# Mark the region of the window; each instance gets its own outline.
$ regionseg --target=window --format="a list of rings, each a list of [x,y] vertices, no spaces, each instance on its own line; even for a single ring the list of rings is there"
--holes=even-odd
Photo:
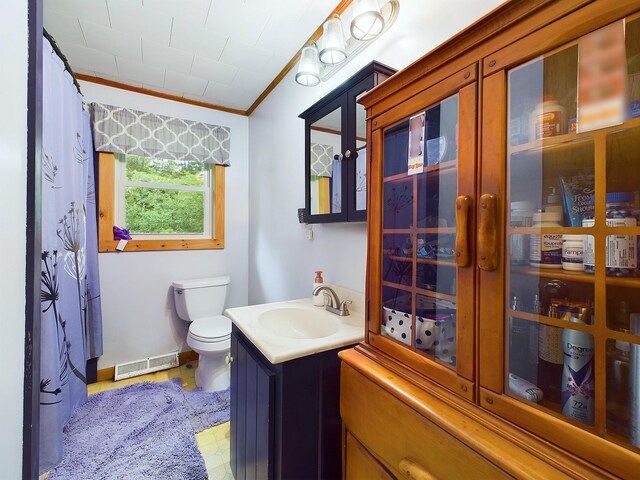
[[[99,166],[99,228],[101,252],[114,251],[118,241],[113,240],[113,225],[128,228],[133,239],[128,242],[125,251],[140,250],[214,249],[224,247],[224,167],[195,161],[181,161],[166,159],[156,159],[132,155],[100,153]]]

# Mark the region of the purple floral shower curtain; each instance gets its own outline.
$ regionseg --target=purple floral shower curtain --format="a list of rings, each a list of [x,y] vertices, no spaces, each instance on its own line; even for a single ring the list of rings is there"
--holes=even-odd
[[[77,405],[87,399],[86,360],[102,355],[102,337],[98,273],[93,156],[89,114],[83,110],[82,100],[62,62],[52,48],[48,40],[43,39],[43,127],[42,150],[42,208],[41,339],[40,426],[40,472],[45,472],[58,463],[63,456],[62,429]]]

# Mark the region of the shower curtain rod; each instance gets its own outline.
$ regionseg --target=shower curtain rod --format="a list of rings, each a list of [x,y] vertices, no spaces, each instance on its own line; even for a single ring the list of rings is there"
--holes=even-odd
[[[44,37],[48,39],[54,51],[59,57],[62,61],[65,67],[65,69],[71,76],[74,84],[79,94],[82,95],[81,89],[74,73],[66,57],[62,52],[58,46],[53,36],[51,35],[43,28]]]

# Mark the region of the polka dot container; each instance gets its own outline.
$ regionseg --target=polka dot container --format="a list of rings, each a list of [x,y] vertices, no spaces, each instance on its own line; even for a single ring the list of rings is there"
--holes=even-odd
[[[455,314],[430,313],[418,312],[423,314],[416,317],[416,348],[435,355],[438,359],[446,363],[455,364],[456,346],[456,327]],[[393,338],[407,345],[411,345],[411,332],[412,328],[411,315],[401,311],[383,307],[384,318],[383,323],[383,334]]]

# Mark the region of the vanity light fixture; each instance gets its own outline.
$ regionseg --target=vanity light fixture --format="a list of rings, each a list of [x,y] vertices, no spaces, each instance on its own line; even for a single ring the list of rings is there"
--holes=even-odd
[[[351,36],[358,40],[364,41],[373,39],[383,31],[385,25],[385,21],[381,13],[377,0],[354,0],[353,9],[354,9],[353,18],[350,25]]]
[[[296,82],[304,86],[314,86],[320,84],[320,67],[317,47],[314,45],[304,47],[302,50],[298,70],[295,76]]]
[[[352,11],[352,20],[350,24],[350,37],[345,41],[341,19],[338,15],[334,15],[323,23],[323,33],[318,41],[319,49],[313,39],[301,50],[300,59],[295,77],[296,82],[304,86],[314,86],[329,78],[370,43],[391,27],[397,18],[399,11],[399,0],[354,0],[350,7]]]
[[[342,63],[347,59],[346,44],[341,21],[339,15],[335,15],[323,24],[323,33],[321,39],[321,48],[319,52],[319,58],[322,63],[330,65],[336,65]]]

